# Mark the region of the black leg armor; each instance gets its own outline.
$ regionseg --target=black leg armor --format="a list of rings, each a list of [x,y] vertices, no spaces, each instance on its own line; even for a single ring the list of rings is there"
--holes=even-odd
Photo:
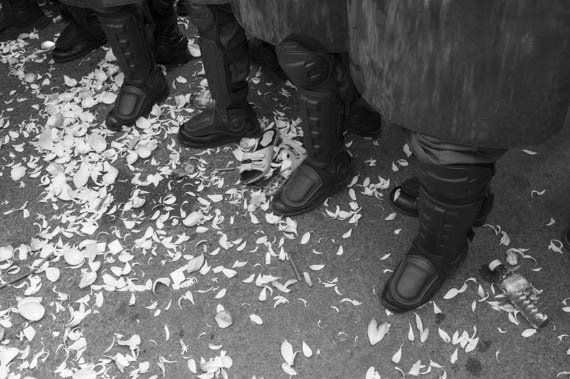
[[[466,257],[468,245],[468,240],[471,236],[473,223],[481,209],[489,190],[490,182],[494,173],[494,165],[452,165],[444,166],[419,162],[418,173],[420,183],[418,204],[419,216],[419,227],[418,234],[406,256],[402,259],[386,285],[382,295],[383,305],[395,312],[402,312],[416,308],[430,300],[450,274],[459,266]]]
[[[113,110],[108,114],[106,121],[107,127],[113,130],[120,130],[123,125],[132,125],[138,117],[148,115],[155,103],[163,101],[169,95],[169,88],[165,78],[154,62],[144,21],[143,8],[137,5],[127,5],[120,7],[114,7],[97,10],[101,24],[105,32],[106,37],[116,56],[120,67],[124,74],[125,78]]]
[[[418,217],[418,204],[417,204],[419,193],[419,180],[417,177],[413,177],[403,182],[401,185],[396,187],[391,191],[389,200],[394,209],[400,213],[412,217]],[[483,205],[476,218],[473,225],[477,227],[484,225],[489,214],[491,212],[494,201],[494,195],[491,193],[490,188],[485,198]]]
[[[52,55],[55,62],[62,63],[72,61],[80,58],[86,55],[93,50],[105,44],[106,42],[105,34],[102,28],[96,13],[91,9],[87,8],[83,8],[62,4],[62,13],[67,14],[69,21],[57,40]]]
[[[198,29],[200,37],[200,45],[205,72],[212,95],[215,101],[215,107],[210,110],[206,110],[193,118],[180,127],[179,138],[182,144],[192,147],[213,147],[233,142],[237,142],[243,137],[258,137],[261,131],[254,112],[247,100],[248,86],[246,80],[250,70],[247,43],[245,32],[236,20],[230,5],[197,5],[190,1],[189,6],[191,20]]]
[[[178,27],[177,14],[174,5],[174,0],[148,0],[149,9],[155,25],[153,50],[156,63],[167,65],[180,65],[189,62],[192,58],[189,51],[187,38],[183,36]]]
[[[5,41],[14,39],[21,33],[31,32],[33,28],[41,29],[46,27],[50,24],[51,20],[45,16],[43,12],[39,7],[36,0],[1,0],[3,17],[0,21],[0,41]]]
[[[345,130],[364,137],[378,137],[381,131],[382,121],[381,115],[376,111],[358,94],[351,104],[348,116],[344,118],[344,128]],[[280,65],[275,52],[275,46],[269,43],[256,38],[250,38],[248,45],[249,56],[252,63],[266,68],[276,77],[281,80],[288,80],[287,76],[283,71]]]
[[[326,198],[342,189],[350,180],[352,176],[350,158],[344,147],[342,136],[343,123],[348,110],[348,106],[354,98],[355,90],[344,61],[340,55],[323,52],[314,42],[298,38],[289,39],[277,46],[276,52],[281,66],[289,78],[298,88],[298,107],[302,123],[304,144],[307,151],[307,158],[292,175],[285,184],[281,193],[275,196],[272,203],[273,210],[279,215],[294,215],[303,213],[320,206]]]

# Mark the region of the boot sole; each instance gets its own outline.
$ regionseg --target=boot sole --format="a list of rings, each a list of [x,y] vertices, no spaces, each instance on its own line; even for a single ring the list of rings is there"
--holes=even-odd
[[[209,148],[214,148],[234,143],[238,143],[243,137],[241,136],[229,139],[222,140],[205,143],[207,142],[202,143],[198,142],[194,143],[193,142],[189,142],[181,137],[180,133],[178,133],[178,140],[180,144],[186,147],[193,148],[200,148],[204,149]]]
[[[321,206],[326,199],[332,196],[341,190],[346,187],[346,185],[351,181],[352,175],[348,180],[344,181],[337,185],[333,187],[329,190],[323,194],[317,197],[316,201],[310,205],[304,208],[295,210],[291,212],[280,212],[272,208],[274,213],[277,215],[287,217],[292,216],[296,216],[305,213],[309,212]]]
[[[52,54],[52,57],[55,63],[61,64],[62,63],[67,63],[81,58],[87,55],[93,51],[104,45],[107,42],[105,41],[101,42],[98,42],[92,45],[87,49],[79,53],[72,56],[67,56],[63,59],[57,58]]]
[[[230,136],[221,134],[224,138],[218,140],[208,141],[201,140],[196,138],[192,140],[188,137],[184,137],[184,135],[179,132],[177,133],[177,137],[180,144],[187,147],[194,148],[214,148],[234,143],[239,143],[242,138],[256,138],[261,136],[259,128],[254,134],[250,133],[244,135],[234,136]]]

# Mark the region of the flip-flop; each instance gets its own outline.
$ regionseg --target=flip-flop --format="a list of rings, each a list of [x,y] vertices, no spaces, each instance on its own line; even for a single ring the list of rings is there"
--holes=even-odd
[[[264,192],[269,196],[273,196],[278,192],[289,177],[300,165],[306,158],[307,154],[302,142],[292,138],[285,138],[278,147],[278,152],[276,155],[275,164],[280,168],[279,173],[272,178],[264,187]]]
[[[274,127],[268,127],[259,138],[242,138],[239,145],[239,148],[233,151],[235,158],[242,164],[238,167],[240,174],[240,180],[245,184],[252,184],[270,175],[271,167],[271,163],[273,159],[275,145],[279,142],[280,139],[278,130]]]

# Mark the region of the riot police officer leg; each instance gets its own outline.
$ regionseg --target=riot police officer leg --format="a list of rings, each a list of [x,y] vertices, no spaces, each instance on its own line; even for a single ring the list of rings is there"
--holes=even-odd
[[[65,12],[70,20],[56,41],[54,50],[52,52],[52,56],[55,62],[62,63],[72,61],[80,58],[86,55],[91,51],[105,44],[106,40],[105,35],[96,13],[92,9],[86,8],[81,8],[62,4],[62,13]]]
[[[191,147],[213,147],[233,142],[237,142],[243,137],[257,137],[262,133],[254,112],[247,100],[248,86],[246,81],[250,68],[248,56],[248,47],[245,32],[236,20],[230,5],[200,5],[190,2],[189,7],[191,20],[198,29],[200,37],[200,45],[205,72],[215,104],[213,109],[206,110],[191,119],[180,127],[178,136],[181,143]]]
[[[188,47],[188,40],[179,30],[176,11],[174,5],[174,0],[147,0],[155,26],[153,51],[156,63],[167,65],[179,65],[187,63],[193,58],[190,53]]]
[[[106,126],[112,130],[120,130],[123,125],[128,126],[133,124],[141,116],[145,116],[149,114],[154,104],[163,101],[169,94],[168,84],[164,76],[157,67],[154,61],[144,23],[143,10],[139,5],[127,5],[120,7],[114,7],[97,10],[106,37],[118,61],[119,65],[125,76],[124,82],[121,88],[113,109],[106,118]]]
[[[314,42],[306,40],[290,39],[278,45],[276,51],[281,66],[290,79],[298,88],[298,107],[302,122],[303,136],[307,157],[286,182],[281,192],[274,197],[272,206],[275,213],[286,216],[300,214],[320,206],[325,199],[345,187],[352,177],[350,157],[343,144],[342,134],[345,106],[350,103],[355,91],[345,64],[339,55],[321,51]]]
[[[505,151],[505,149],[487,148],[481,148],[447,143],[437,138],[420,133],[412,133],[409,140],[410,148],[415,152],[419,160],[425,160],[430,161],[435,164],[468,164],[491,163],[497,160]],[[419,182],[418,178],[412,178],[405,181],[402,185],[395,188],[391,191],[389,200],[394,209],[403,214],[413,217],[418,217],[418,210],[417,199],[419,192]],[[489,186],[485,200],[474,222],[473,226],[480,226],[484,224],[488,215],[492,208],[494,201],[494,197]]]
[[[430,300],[449,276],[463,261],[467,255],[468,241],[472,235],[472,226],[485,200],[494,171],[494,158],[500,156],[505,150],[497,150],[488,163],[477,159],[473,164],[441,162],[429,159],[427,154],[417,154],[418,160],[419,196],[418,200],[419,220],[419,231],[407,254],[402,259],[385,286],[382,296],[382,301],[387,308],[395,312],[402,312],[416,308]]]
[[[389,201],[393,208],[400,213],[412,217],[418,217],[418,206],[417,204],[419,192],[419,180],[416,176],[408,179],[391,191]],[[480,210],[475,220],[473,226],[480,226],[484,225],[488,216],[492,209],[494,201],[494,195],[491,193],[490,188]]]
[[[42,29],[46,27],[50,24],[51,20],[45,16],[35,0],[1,0],[3,17],[0,21],[0,41],[5,41],[15,39],[20,33],[31,32],[33,28]]]

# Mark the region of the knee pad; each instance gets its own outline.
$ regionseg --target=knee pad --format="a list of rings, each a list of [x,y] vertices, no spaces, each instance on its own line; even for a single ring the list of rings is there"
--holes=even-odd
[[[418,162],[418,168],[417,172],[422,186],[430,195],[442,201],[459,204],[469,203],[483,198],[488,192],[490,183],[495,171],[495,164],[465,165],[437,165]]]
[[[314,44],[308,43],[297,38],[288,38],[276,47],[276,53],[281,67],[292,82],[297,86],[307,90],[313,90],[325,87],[330,83],[334,85],[334,58],[332,54],[325,52]]]

